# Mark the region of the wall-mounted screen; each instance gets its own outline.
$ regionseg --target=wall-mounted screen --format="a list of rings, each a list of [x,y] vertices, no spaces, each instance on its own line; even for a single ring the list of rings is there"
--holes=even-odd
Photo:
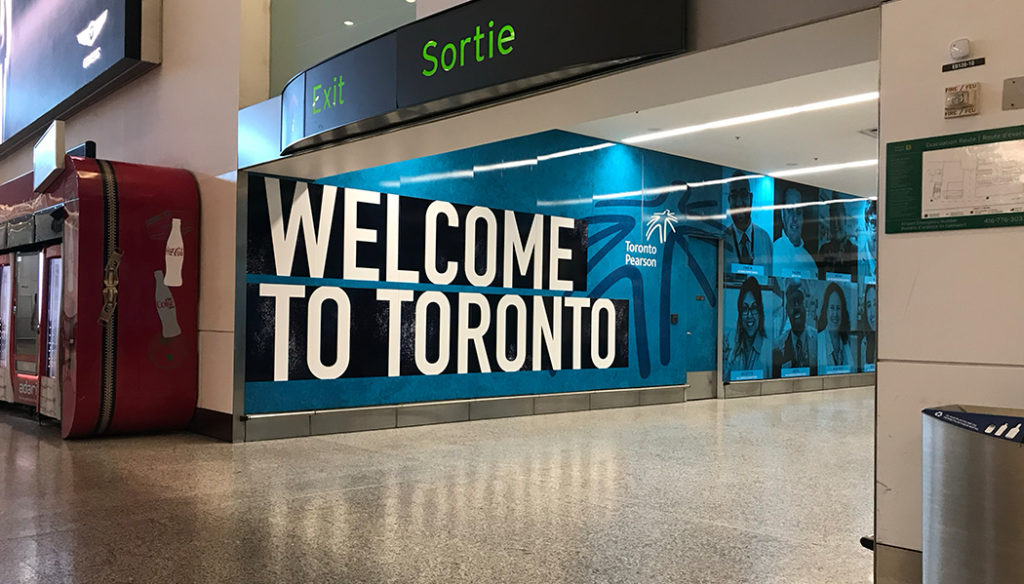
[[[123,79],[122,84],[158,60],[159,54],[149,54],[149,43],[145,52],[143,38],[149,39],[153,31],[143,29],[143,8],[159,10],[159,4],[140,0],[0,0],[0,135],[5,143],[17,143],[31,135],[54,118],[66,116],[99,91],[108,91],[117,85],[114,81]]]

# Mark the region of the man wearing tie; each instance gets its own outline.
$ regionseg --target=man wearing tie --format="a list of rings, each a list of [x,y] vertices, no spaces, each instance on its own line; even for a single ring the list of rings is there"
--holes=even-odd
[[[806,320],[805,293],[800,281],[794,280],[787,286],[785,296],[785,306],[790,325],[789,331],[782,338],[773,351],[774,372],[776,377],[782,376],[783,370],[802,369],[809,370],[802,375],[816,375],[818,341],[817,334],[813,327],[806,327]]]
[[[760,274],[769,277],[772,273],[772,240],[765,230],[753,224],[751,220],[752,194],[750,178],[738,178],[748,176],[743,171],[736,171],[733,175],[734,180],[729,183],[729,215],[732,219],[732,223],[724,232],[724,257],[726,274],[737,273],[733,265],[760,266],[765,270]]]

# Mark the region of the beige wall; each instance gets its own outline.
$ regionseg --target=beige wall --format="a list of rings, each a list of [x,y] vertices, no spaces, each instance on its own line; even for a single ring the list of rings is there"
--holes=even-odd
[[[1024,264],[1013,257],[1024,245],[1024,227],[926,233],[879,235],[879,333],[877,459],[877,539],[880,543],[916,550],[921,550],[921,408],[956,403],[1024,408]],[[900,0],[882,5],[880,144],[904,140],[1024,124],[1024,110],[1001,111],[1002,79],[1024,74],[1024,40],[1017,25],[1024,16],[1024,5],[1018,0],[981,0],[965,3],[954,0]],[[982,82],[981,114],[975,117],[943,120],[944,87],[975,81]],[[976,56],[987,57],[987,65],[943,74],[940,66],[949,61],[948,43],[963,36],[974,40]],[[884,225],[885,189],[880,206]],[[885,179],[884,155],[879,169]]]
[[[416,18],[422,18],[460,4],[464,3],[469,0],[419,0],[416,4]]]
[[[280,94],[289,80],[297,74],[337,54],[415,20],[419,4],[412,4],[402,0],[273,0],[270,4],[270,88],[274,95]],[[353,26],[344,26],[345,21],[353,22]]]
[[[235,237],[236,112],[241,102],[266,99],[266,80],[260,80],[260,58],[265,65],[265,50],[251,40],[260,36],[250,31],[259,29],[263,0],[164,0],[163,5],[163,64],[66,121],[67,144],[71,145],[94,139],[101,158],[184,168],[196,174],[201,194],[200,375],[199,406],[230,413],[232,404],[233,306],[233,280]],[[31,145],[0,160],[0,182],[25,173],[31,169]],[[248,72],[240,77],[241,16],[243,9],[250,13],[247,54]],[[240,80],[245,87],[244,98],[240,93]]]

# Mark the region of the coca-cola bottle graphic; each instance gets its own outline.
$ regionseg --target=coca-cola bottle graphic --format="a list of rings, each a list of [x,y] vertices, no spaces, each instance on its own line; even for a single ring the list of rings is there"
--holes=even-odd
[[[165,253],[165,269],[164,284],[169,287],[177,287],[182,285],[182,270],[184,258],[184,245],[181,230],[181,220],[178,218],[173,218],[171,231],[166,242]]]
[[[1017,437],[1021,430],[1022,424],[1018,424],[1013,428],[1006,434],[1006,438],[1013,439]]]
[[[163,271],[157,270],[154,274],[156,285],[155,298],[157,311],[162,325],[162,336],[165,338],[172,338],[181,334],[181,330],[177,320],[176,306],[171,292],[165,283],[165,277]]]

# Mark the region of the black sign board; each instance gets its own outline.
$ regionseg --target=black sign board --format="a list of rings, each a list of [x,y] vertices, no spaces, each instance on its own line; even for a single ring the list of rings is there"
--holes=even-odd
[[[685,50],[685,0],[648,0],[628,4],[617,0],[475,0],[410,24],[340,54],[295,77],[285,89],[282,104],[282,153],[289,152],[395,124],[494,100],[551,85],[646,58],[677,53]]]
[[[156,63],[145,62],[142,0],[8,0],[0,3],[0,116],[3,124],[1,153],[16,146],[46,126],[54,119],[72,114],[83,102],[126,82]]]
[[[519,0],[515,2],[493,0],[473,2],[399,30],[398,95],[399,107],[417,106],[487,88],[502,87],[501,93],[534,87],[635,58],[678,51],[683,47],[684,2],[650,2],[629,3],[615,0]]]
[[[986,59],[982,57],[955,62],[942,65],[942,72],[948,72],[979,66],[985,65]]]
[[[306,71],[304,78],[306,113],[304,120],[304,135],[314,135],[335,128],[384,114],[395,109],[395,76],[389,68],[380,65],[394,62],[396,55],[396,35],[392,33],[343,53]]]

